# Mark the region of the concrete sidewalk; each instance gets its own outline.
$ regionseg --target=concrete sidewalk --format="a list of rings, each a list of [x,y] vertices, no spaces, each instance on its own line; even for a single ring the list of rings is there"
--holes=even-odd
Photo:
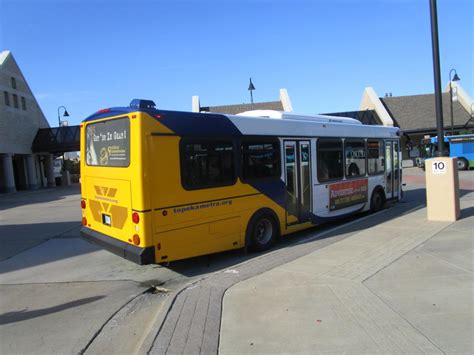
[[[473,262],[474,192],[461,197],[462,218],[454,223],[426,221],[426,208],[420,209],[359,232],[345,239],[267,272],[239,283],[229,289],[224,296],[219,350],[221,354],[264,353],[410,353],[440,353],[467,354],[473,352]]]

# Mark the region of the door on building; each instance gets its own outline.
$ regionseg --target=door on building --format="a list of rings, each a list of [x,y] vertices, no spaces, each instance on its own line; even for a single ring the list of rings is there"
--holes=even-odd
[[[284,142],[285,162],[285,179],[287,195],[286,214],[286,221],[287,225],[303,223],[309,221],[311,216],[311,202],[312,198],[311,179],[311,146],[309,140],[289,140]]]

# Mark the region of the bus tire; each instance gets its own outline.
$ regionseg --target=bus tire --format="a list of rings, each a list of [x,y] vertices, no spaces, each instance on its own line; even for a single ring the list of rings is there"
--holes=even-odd
[[[382,189],[378,188],[374,190],[374,191],[371,198],[371,204],[370,209],[372,213],[378,212],[379,211],[383,209],[386,200],[385,195]]]
[[[467,170],[469,166],[469,164],[466,159],[462,158],[458,158],[457,161],[458,170]]]
[[[267,250],[273,245],[279,234],[279,230],[277,222],[277,219],[272,211],[267,209],[263,209],[255,213],[250,220],[246,232],[246,245],[250,251],[261,252]]]

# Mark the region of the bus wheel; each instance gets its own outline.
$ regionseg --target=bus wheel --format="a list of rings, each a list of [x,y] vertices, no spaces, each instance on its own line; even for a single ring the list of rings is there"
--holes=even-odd
[[[458,158],[457,161],[458,170],[467,170],[469,165],[467,161],[463,158]]]
[[[261,215],[255,215],[251,220],[248,227],[247,232],[247,239],[248,245],[250,250],[259,252],[264,251],[270,248],[273,244],[276,238],[277,234],[277,226],[274,218],[269,214],[263,214]]]
[[[383,192],[381,191],[383,190],[378,189],[373,192],[371,200],[371,211],[374,213],[379,211],[383,209],[385,202],[385,197]]]

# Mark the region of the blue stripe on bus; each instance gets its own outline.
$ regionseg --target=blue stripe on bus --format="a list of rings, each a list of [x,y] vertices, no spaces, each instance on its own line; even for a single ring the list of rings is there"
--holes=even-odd
[[[274,179],[276,180],[250,181],[246,182],[258,191],[262,193],[284,209],[286,210],[286,186],[284,182],[279,179]]]
[[[155,114],[147,112],[159,122],[180,136],[221,137],[238,137],[242,135],[239,129],[233,124],[229,118],[224,115],[216,114],[191,113],[187,112],[162,111],[157,111]],[[156,113],[161,116],[159,118],[155,117]]]

